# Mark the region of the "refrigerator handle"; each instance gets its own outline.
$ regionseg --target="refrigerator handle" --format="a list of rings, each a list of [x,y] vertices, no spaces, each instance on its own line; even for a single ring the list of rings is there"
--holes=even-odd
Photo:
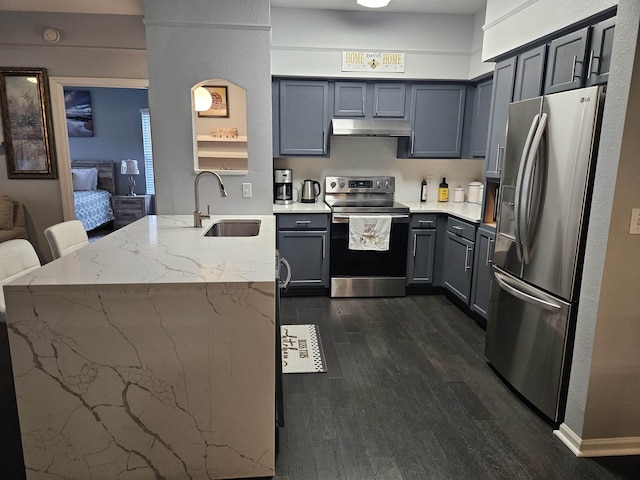
[[[529,263],[531,256],[531,250],[539,215],[538,211],[531,212],[532,205],[533,181],[534,170],[537,168],[542,168],[538,163],[540,147],[546,127],[548,115],[543,113],[540,119],[525,166],[523,178],[523,197],[521,198],[520,211],[519,220],[521,224],[519,228],[522,239],[522,250],[523,260],[525,264]],[[539,207],[539,197],[533,204]],[[538,191],[538,195],[542,194]]]
[[[558,311],[562,309],[562,305],[557,304],[538,297],[523,291],[510,284],[509,279],[507,276],[497,271],[494,266],[493,273],[497,283],[503,289],[512,295],[526,302],[540,306],[540,307],[550,311]]]
[[[514,208],[515,218],[515,239],[516,251],[519,262],[523,262],[522,241],[522,232],[520,231],[522,210],[521,206],[523,202],[522,201],[523,185],[522,185],[525,168],[532,141],[539,121],[539,114],[536,114],[533,119],[522,151],[515,188],[515,204]]]

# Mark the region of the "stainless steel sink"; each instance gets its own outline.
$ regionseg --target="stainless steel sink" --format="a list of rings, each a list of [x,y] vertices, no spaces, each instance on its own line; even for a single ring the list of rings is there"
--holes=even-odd
[[[204,236],[215,237],[240,237],[257,236],[260,230],[261,220],[240,220],[230,219],[228,220],[221,220],[213,224],[204,234]]]

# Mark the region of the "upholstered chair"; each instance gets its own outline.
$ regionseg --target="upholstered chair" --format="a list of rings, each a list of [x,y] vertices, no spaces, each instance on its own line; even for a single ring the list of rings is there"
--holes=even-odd
[[[84,246],[89,244],[88,236],[81,222],[77,220],[71,220],[50,226],[45,231],[45,236],[49,244],[54,260],[73,252]]]
[[[6,322],[5,303],[3,287],[5,284],[41,266],[40,261],[35,250],[29,241],[22,239],[13,239],[0,243],[0,322]]]

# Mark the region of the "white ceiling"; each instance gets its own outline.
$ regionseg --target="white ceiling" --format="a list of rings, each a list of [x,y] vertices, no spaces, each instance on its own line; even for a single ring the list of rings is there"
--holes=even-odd
[[[486,0],[392,0],[388,6],[380,9],[367,9],[356,4],[356,0],[271,0],[271,6],[276,7],[307,8],[341,10],[350,10],[388,12],[399,12],[473,14],[485,8]],[[104,1],[92,0],[0,0],[0,10],[81,13],[135,15],[144,15],[143,0],[108,0]]]
[[[486,4],[486,0],[391,0],[389,6],[378,9],[371,9],[360,6],[356,4],[356,0],[271,0],[272,7],[309,8],[321,9],[342,10],[376,11],[383,12],[426,13],[474,14],[479,11],[484,9]]]

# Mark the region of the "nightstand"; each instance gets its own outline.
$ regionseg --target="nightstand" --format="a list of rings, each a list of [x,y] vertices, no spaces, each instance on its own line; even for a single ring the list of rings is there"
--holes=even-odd
[[[117,229],[129,224],[147,215],[149,211],[151,195],[145,195],[128,196],[124,195],[114,195],[112,198],[112,204],[115,218],[114,223],[114,228]]]

